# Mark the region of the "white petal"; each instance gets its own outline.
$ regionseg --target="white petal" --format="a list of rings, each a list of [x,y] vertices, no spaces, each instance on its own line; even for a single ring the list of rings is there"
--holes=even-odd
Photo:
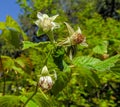
[[[57,74],[55,70],[54,72],[54,77],[56,81],[57,79]]]
[[[50,76],[46,76],[47,80],[47,82],[52,84],[52,78]]]
[[[82,32],[79,26],[77,32],[78,33],[82,34]]]
[[[38,27],[40,23],[40,20],[38,20],[34,22]]]
[[[64,22],[66,25],[69,32],[69,35],[72,35],[74,32],[73,28],[68,24],[69,23]]]
[[[44,66],[42,69],[41,75],[42,74],[47,74],[45,75],[49,74],[47,66]]]
[[[49,20],[53,21],[60,15],[55,15],[49,18],[51,19]]]
[[[51,21],[52,27],[51,31],[52,30],[58,28],[60,28],[60,25],[58,23],[52,22]]]
[[[47,66],[44,66],[42,69],[42,71],[48,71]]]
[[[46,14],[43,14],[43,19],[48,18],[50,17]]]
[[[83,46],[88,47],[88,44],[85,42],[83,42],[79,45]]]
[[[37,15],[38,18],[43,21],[43,14],[40,12],[38,12]]]

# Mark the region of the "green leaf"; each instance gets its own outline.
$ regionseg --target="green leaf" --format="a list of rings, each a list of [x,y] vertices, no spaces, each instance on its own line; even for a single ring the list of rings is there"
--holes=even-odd
[[[30,100],[27,104],[26,106],[31,107],[39,107],[34,101]],[[24,104],[26,102],[28,98],[25,96],[21,96],[20,99]]]
[[[6,26],[7,28],[11,28],[17,31],[23,35],[21,36],[25,39],[23,40],[26,40],[29,38],[27,36],[23,31],[19,25],[11,16],[7,16],[6,19]]]
[[[53,101],[51,100],[51,98],[48,99],[46,99],[46,97],[44,97],[44,95],[42,95],[41,93],[38,93],[33,97],[33,101],[36,102],[37,105],[39,105],[39,107],[53,107],[53,104],[52,105]],[[49,100],[50,99],[50,100]]]
[[[21,29],[17,22],[10,16],[7,16],[6,19],[6,26],[7,28],[11,28],[18,31],[19,33],[21,30]]]
[[[9,95],[4,95],[6,96],[1,96],[0,99],[0,107],[20,107],[20,101],[19,96]]]
[[[119,59],[120,55],[118,55],[120,54],[116,55],[110,58],[98,63],[94,65],[94,68],[99,71],[103,71],[110,70],[111,67],[115,66],[115,64]]]
[[[93,47],[93,52],[99,54],[106,54],[107,52],[108,42],[107,41],[103,41],[102,43],[98,45],[94,48]]]
[[[0,29],[3,30],[7,29],[8,30],[13,30],[22,34],[23,39],[26,40],[28,39],[27,35],[25,34],[19,25],[11,16],[7,16],[6,18],[6,22],[0,22]]]
[[[20,33],[16,32],[18,31],[5,29],[4,31],[3,29],[3,33],[2,31],[1,37],[5,40],[6,44],[11,45],[16,48],[18,48],[16,49],[20,48]]]
[[[44,34],[44,31],[43,33],[42,29],[39,28],[37,31],[37,36],[40,36]]]
[[[120,75],[120,59],[115,63],[115,66],[114,66],[110,69],[114,72],[112,73],[117,73],[115,74]]]
[[[0,30],[4,30],[6,27],[6,26],[5,22],[0,22]]]
[[[35,43],[28,41],[23,41],[23,49],[22,50],[28,49],[29,48],[33,48],[39,45],[39,43]]]
[[[54,85],[53,86],[52,91],[54,95],[57,95],[61,90],[62,92],[62,89],[66,87],[67,84],[70,79],[69,78],[69,73],[67,72],[60,72],[57,77],[57,79]]]
[[[6,70],[11,70],[14,65],[14,61],[11,57],[5,56],[1,56],[3,69]]]
[[[73,64],[79,66],[80,65],[81,67],[81,65],[90,69],[90,68],[94,68],[94,65],[102,61],[100,60],[99,59],[88,56],[78,56],[80,57],[75,57],[73,60]]]
[[[97,87],[98,86],[100,82],[98,77],[96,73],[88,69],[81,65],[78,65],[80,66],[76,66],[73,70],[75,70],[73,71],[79,74],[76,74],[80,77],[78,78],[82,78],[83,83],[85,84],[86,80],[88,84],[86,85],[89,85]]]
[[[47,100],[45,96],[44,98],[44,95],[38,92],[38,93],[35,94],[32,98],[27,104],[26,107],[28,106],[29,107],[53,107],[52,104],[52,100],[51,102],[48,98]],[[20,100],[24,103],[26,102],[29,97],[30,99],[30,96],[34,93],[28,93],[23,96],[20,96]]]

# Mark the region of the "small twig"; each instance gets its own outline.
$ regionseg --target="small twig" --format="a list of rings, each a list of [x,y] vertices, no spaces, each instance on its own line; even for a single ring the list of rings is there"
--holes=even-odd
[[[37,83],[35,91],[31,96],[31,98],[30,96],[24,104],[23,107],[25,107],[27,104],[33,97],[37,92],[38,88],[38,83]]]

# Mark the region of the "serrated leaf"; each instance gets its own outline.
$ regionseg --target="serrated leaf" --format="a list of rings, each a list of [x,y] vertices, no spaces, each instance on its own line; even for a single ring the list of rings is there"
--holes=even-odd
[[[25,40],[29,39],[28,38],[27,36],[23,31],[19,25],[11,16],[7,16],[6,18],[6,22],[5,26],[7,26],[5,28],[9,29],[14,30],[22,34],[22,36],[24,39]]]
[[[10,16],[7,16],[6,19],[6,27],[15,29],[16,30],[19,32],[20,32],[20,28],[21,29],[17,22]]]
[[[94,48],[93,47],[93,52],[99,54],[106,54],[107,53],[107,49],[108,43],[107,41],[103,41],[102,43],[98,45]]]
[[[31,107],[53,107],[52,104],[52,103],[48,98],[47,100],[45,96],[44,98],[44,95],[38,92],[37,92],[28,103],[26,106]],[[26,102],[28,98],[30,98],[33,93],[27,93],[23,96],[20,96],[21,101],[24,103]]]
[[[20,100],[18,96],[10,95],[4,95],[6,96],[1,96],[0,99],[0,107],[20,107]]]
[[[30,100],[27,104],[26,106],[31,107],[39,107],[34,101]],[[21,96],[20,99],[24,104],[26,102],[28,98],[25,96]]]
[[[5,41],[8,45],[11,45],[18,49],[19,47],[20,49],[20,36],[19,38],[20,33],[16,32],[17,31],[11,30],[5,29],[5,31],[4,29],[1,35],[1,36]]]
[[[75,57],[73,60],[73,64],[78,66],[82,66],[81,65],[88,68],[94,68],[94,65],[102,61],[100,60],[99,59],[88,56],[78,56],[80,57]]]
[[[30,74],[33,68],[33,65],[30,59],[31,58],[26,57],[23,55],[21,55],[21,57],[16,58],[14,61],[17,67],[22,68],[23,71],[25,71],[25,72]],[[19,69],[17,69],[21,71],[22,74],[22,71]]]
[[[114,72],[112,73],[115,73],[119,75],[120,75],[120,60],[118,60],[115,64],[115,66],[110,69]]]
[[[39,45],[39,43],[35,43],[28,41],[23,41],[23,46],[22,50],[24,50],[30,48],[34,48],[34,47]]]
[[[84,78],[82,80],[83,82],[88,81],[86,82],[90,84],[87,85],[91,85],[97,87],[98,86],[100,82],[98,77],[96,73],[88,69],[81,65],[80,65],[76,67],[75,67],[74,71],[78,73],[80,78]]]
[[[114,66],[115,66],[115,64],[119,59],[120,55],[119,54],[112,57],[110,57],[110,58],[98,63],[94,65],[94,68],[99,71],[111,70],[109,69]]]
[[[11,57],[5,56],[1,56],[3,69],[6,70],[11,70],[14,65],[14,61]]]
[[[33,101],[36,102],[37,105],[39,105],[39,107],[53,107],[52,103],[54,103],[50,100],[45,98],[41,93],[37,93],[33,98]]]

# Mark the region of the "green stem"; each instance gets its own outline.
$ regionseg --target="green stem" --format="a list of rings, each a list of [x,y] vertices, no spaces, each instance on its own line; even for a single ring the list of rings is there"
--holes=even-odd
[[[48,99],[41,89],[40,87],[40,90],[41,94],[45,97],[46,101]]]
[[[36,95],[38,88],[38,83],[37,83],[35,91],[31,96],[31,98],[30,96],[24,104],[23,107],[25,107],[30,100],[32,99],[34,95]]]
[[[47,34],[49,38],[51,43],[55,43],[55,41],[54,36],[52,31],[49,31]]]

